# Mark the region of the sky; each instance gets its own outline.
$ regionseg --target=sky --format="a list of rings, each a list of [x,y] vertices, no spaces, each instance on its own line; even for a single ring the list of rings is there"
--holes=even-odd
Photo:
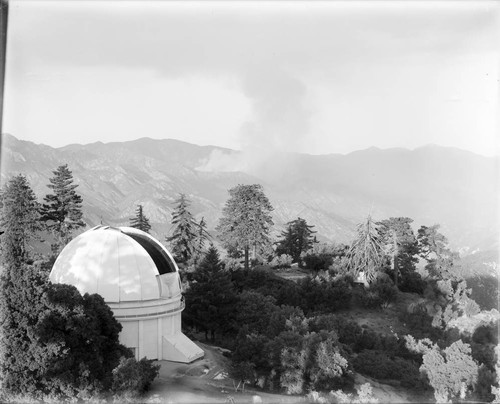
[[[313,154],[346,153],[374,146],[380,148],[403,147],[413,149],[430,143],[461,148],[486,156],[499,155],[499,70],[500,4],[496,1],[368,1],[260,2],[89,1],[10,0],[9,12],[3,131],[22,139],[58,147],[74,143],[127,141],[143,137],[177,139],[201,145],[208,144],[242,150],[294,151]]]

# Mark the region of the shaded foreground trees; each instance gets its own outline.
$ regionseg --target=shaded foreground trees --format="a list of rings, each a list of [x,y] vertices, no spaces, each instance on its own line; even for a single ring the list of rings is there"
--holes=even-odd
[[[34,239],[38,238],[37,232],[41,229],[39,210],[39,206],[36,197],[25,176],[19,175],[10,179],[0,194],[0,228],[2,233],[0,236],[0,264],[6,267],[18,267],[33,259],[30,249],[30,242]]]
[[[121,326],[116,320],[101,296],[95,294],[82,296],[74,286],[50,283],[44,273],[35,266],[8,267],[0,277],[0,321],[2,338],[0,342],[0,379],[4,398],[25,399],[86,399],[104,394],[112,388],[115,377],[113,371],[119,364],[121,357],[128,358],[132,356],[131,352],[117,341]],[[149,378],[157,376],[157,368],[148,363],[147,367],[151,370]],[[141,366],[134,360],[136,366]]]
[[[253,252],[253,258],[255,258],[258,251],[262,251],[265,247],[270,246],[271,242],[269,236],[273,223],[271,212],[273,208],[263,191],[262,186],[257,184],[251,185],[239,185],[229,190],[230,197],[227,201],[223,209],[222,215],[216,228],[219,234],[220,239],[227,250],[237,252],[244,251],[245,269],[249,269],[249,252],[251,248]]]
[[[70,240],[72,231],[83,225],[81,218],[81,198],[76,194],[70,170],[64,165],[56,170],[49,186],[55,192],[45,198],[48,203],[40,207],[25,177],[21,175],[12,178],[2,191],[0,199],[1,250],[0,299],[0,401],[11,400],[72,400],[93,398],[111,394],[133,396],[150,383],[158,373],[158,368],[149,361],[137,362],[129,350],[119,343],[118,338],[121,326],[114,318],[112,312],[99,294],[81,296],[74,286],[50,283],[43,267],[31,265],[34,257],[29,247],[29,242],[38,237],[37,232],[42,229],[49,229],[57,239],[52,246],[52,253],[56,252]],[[127,358],[128,370],[135,369],[134,373],[140,380],[135,385],[133,379],[126,385],[117,382],[124,371],[119,367],[120,358]]]
[[[184,312],[185,319],[189,322],[205,332],[205,337],[210,331],[212,342],[215,338],[215,334],[218,330],[222,333],[230,330],[233,326],[232,322],[234,319],[234,306],[237,302],[235,290],[229,273],[225,272],[216,247],[211,246],[199,266],[193,274],[193,281],[185,294],[186,299],[189,303]]]

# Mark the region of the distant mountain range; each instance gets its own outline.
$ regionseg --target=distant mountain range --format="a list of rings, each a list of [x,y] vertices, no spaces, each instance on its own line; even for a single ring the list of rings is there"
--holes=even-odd
[[[499,214],[498,157],[485,157],[454,148],[427,146],[413,150],[372,148],[347,154],[314,155],[283,153],[246,153],[213,146],[199,146],[176,140],[156,140],[145,138],[126,142],[73,145],[57,148],[20,140],[10,135],[4,135],[2,143],[1,176],[2,184],[9,176],[19,173],[26,175],[40,200],[49,192],[46,186],[53,170],[62,164],[68,163],[84,201],[84,218],[89,227],[98,224],[125,225],[133,215],[137,204],[142,204],[153,228],[152,233],[161,239],[170,231],[171,212],[179,192],[186,193],[192,201],[192,212],[199,219],[204,216],[210,231],[215,227],[231,187],[240,184],[261,183],[274,208],[274,219],[277,233],[283,228],[283,224],[300,216],[315,226],[319,239],[347,243],[354,237],[356,225],[370,213],[376,219],[403,216],[413,217],[415,232],[420,225],[440,224],[451,245],[463,253],[497,250],[499,246]]]

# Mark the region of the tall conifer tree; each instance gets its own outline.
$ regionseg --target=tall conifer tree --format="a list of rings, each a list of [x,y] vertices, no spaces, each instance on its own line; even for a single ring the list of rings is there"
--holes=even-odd
[[[249,251],[253,250],[254,259],[256,256],[257,250],[261,250],[271,244],[269,234],[274,223],[272,219],[271,212],[273,208],[267,197],[264,193],[261,185],[257,184],[251,185],[239,185],[229,190],[230,197],[224,206],[222,216],[216,229],[225,248],[229,250],[244,251],[245,257],[245,269],[249,269]]]
[[[395,286],[398,287],[398,282],[401,272],[407,272],[415,268],[415,264],[418,260],[415,256],[418,251],[418,243],[410,224],[414,221],[410,218],[404,217],[393,217],[380,222],[380,231],[384,248],[391,258],[391,263]]]
[[[149,222],[149,220],[145,215],[143,211],[143,206],[139,204],[137,207],[136,212],[136,216],[132,218],[130,218],[130,226],[134,228],[136,228],[143,231],[147,233],[149,233],[151,226]]]
[[[224,270],[224,266],[220,259],[217,249],[211,245],[202,261],[193,274],[194,281],[186,292],[186,304],[185,315],[190,322],[205,331],[206,339],[210,330],[212,341],[215,339],[215,333],[219,332],[223,333],[229,330],[233,326],[234,316],[234,308],[237,302],[237,295],[229,273]]]
[[[195,259],[195,265],[198,260],[199,256],[204,253],[205,249],[205,243],[212,238],[207,230],[206,223],[203,216],[200,221],[197,225],[197,236],[195,242],[195,246],[194,246],[196,258]]]
[[[306,220],[299,217],[292,221],[288,222],[286,230],[281,232],[282,239],[278,241],[276,253],[279,255],[284,254],[288,254],[293,258],[293,262],[299,262],[300,260],[301,253],[311,249],[315,241],[313,234],[317,232],[312,230],[314,226],[307,224]]]
[[[30,242],[38,237],[37,232],[42,229],[39,220],[39,203],[25,176],[18,175],[9,180],[7,184],[0,194],[0,243],[1,263],[6,267],[18,267],[22,264],[27,262],[32,258],[30,255]]]
[[[417,237],[420,256],[427,261],[426,268],[432,276],[441,279],[455,278],[456,276],[452,271],[454,264],[454,260],[458,257],[457,253],[450,250],[448,246],[448,241],[446,237],[438,231],[440,227],[439,223],[432,226],[422,226],[418,231]]]
[[[172,236],[167,237],[167,241],[171,243],[173,255],[181,262],[187,262],[196,251],[196,241],[198,237],[198,225],[195,221],[189,209],[190,201],[185,194],[181,193],[176,201],[175,200],[176,205],[172,214],[172,226],[173,224]]]
[[[76,193],[77,184],[73,184],[73,176],[67,164],[60,166],[53,172],[54,176],[48,180],[51,182],[47,186],[54,192],[51,194],[47,194],[44,199],[45,203],[43,204],[41,209],[42,221],[45,222],[46,228],[53,233],[56,238],[55,242],[52,246],[52,250],[56,254],[71,240],[73,231],[86,225],[82,219],[83,215],[82,208],[82,197]]]
[[[382,267],[384,258],[384,253],[382,247],[380,230],[378,225],[368,216],[366,222],[358,224],[357,235],[346,255],[348,268],[356,276],[363,272],[368,283],[372,283],[376,278]]]

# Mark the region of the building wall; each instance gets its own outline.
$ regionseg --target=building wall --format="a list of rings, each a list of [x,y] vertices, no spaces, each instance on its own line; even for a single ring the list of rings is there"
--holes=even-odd
[[[123,328],[119,336],[120,343],[130,348],[134,348],[136,359],[140,359],[143,357],[150,359],[169,359],[169,352],[163,352],[163,336],[181,334],[181,311],[164,316],[148,319],[143,319],[128,321],[119,320]]]

